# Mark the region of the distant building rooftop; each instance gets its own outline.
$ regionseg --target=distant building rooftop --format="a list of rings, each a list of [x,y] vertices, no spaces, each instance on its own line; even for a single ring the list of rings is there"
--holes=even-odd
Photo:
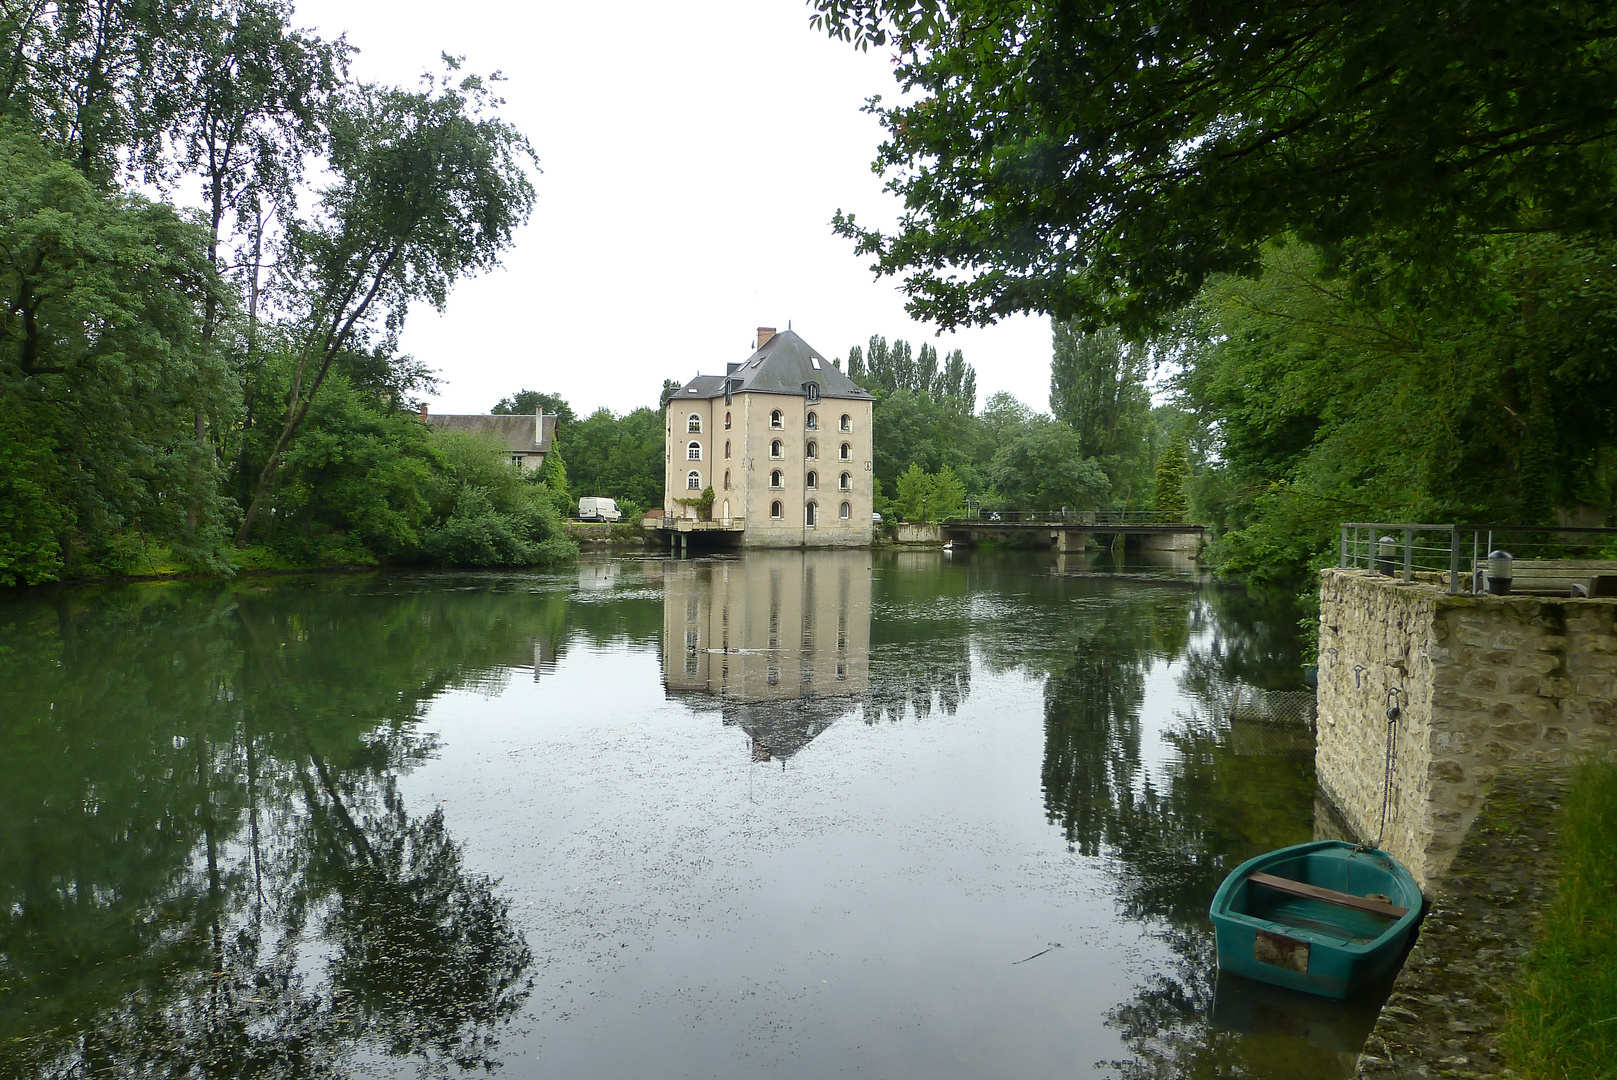
[[[710,399],[724,396],[729,381],[732,393],[756,392],[805,396],[811,383],[815,385],[820,398],[869,401],[874,398],[793,331],[774,332],[760,329],[762,342],[748,358],[723,376],[698,375],[680,389],[675,397],[692,399]]]
[[[494,437],[507,452],[527,454],[547,454],[552,449],[558,416],[537,413],[509,415],[489,414],[430,414],[423,405],[422,420],[432,427]]]

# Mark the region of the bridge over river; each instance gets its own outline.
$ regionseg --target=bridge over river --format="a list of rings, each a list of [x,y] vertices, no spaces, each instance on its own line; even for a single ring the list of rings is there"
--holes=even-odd
[[[1019,533],[1048,534],[1052,548],[1059,552],[1082,551],[1092,539],[1106,546],[1135,547],[1146,550],[1165,550],[1194,554],[1199,548],[1206,527],[1177,520],[1175,515],[1146,511],[985,511],[946,519],[939,524],[944,541],[974,544],[987,537],[1001,537]]]

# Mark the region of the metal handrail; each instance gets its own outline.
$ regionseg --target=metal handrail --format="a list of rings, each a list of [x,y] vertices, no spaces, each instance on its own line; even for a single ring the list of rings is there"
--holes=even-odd
[[[1092,526],[1146,524],[1182,525],[1188,528],[1200,527],[1181,519],[1179,515],[1156,511],[1134,510],[1117,511],[1111,510],[1076,511],[1072,510],[992,510],[980,508],[963,514],[953,515],[942,519],[943,523],[998,523],[1011,524],[1030,523]]]
[[[1617,528],[1562,526],[1493,525],[1390,522],[1344,522],[1340,527],[1339,569],[1359,567],[1391,576],[1400,575],[1404,583],[1413,581],[1418,561],[1427,563],[1420,569],[1441,569],[1430,564],[1445,555],[1450,594],[1460,592],[1462,551],[1468,542],[1472,551],[1467,571],[1468,581],[1495,546],[1495,536],[1545,536],[1563,544],[1572,538],[1617,538]],[[1433,533],[1443,536],[1437,543],[1421,543],[1420,538]]]

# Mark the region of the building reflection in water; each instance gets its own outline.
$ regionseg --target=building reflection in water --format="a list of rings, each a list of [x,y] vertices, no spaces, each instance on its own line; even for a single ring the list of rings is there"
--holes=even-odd
[[[785,761],[858,705],[869,686],[870,626],[872,577],[868,552],[750,552],[745,559],[665,563],[663,677],[667,693],[698,709],[718,709],[726,724],[738,726],[750,737],[753,761]]]

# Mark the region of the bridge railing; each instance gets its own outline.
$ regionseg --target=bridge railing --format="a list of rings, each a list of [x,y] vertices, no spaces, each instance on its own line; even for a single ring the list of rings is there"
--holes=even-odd
[[[1387,522],[1351,522],[1340,525],[1339,567],[1368,569],[1409,582],[1420,572],[1446,573],[1449,593],[1483,591],[1489,554],[1497,550],[1507,552],[1513,561],[1614,559],[1617,555],[1617,529],[1592,527],[1426,524]]]
[[[1156,511],[1136,510],[995,510],[982,509],[944,518],[942,523],[1033,523],[1085,527],[1101,527],[1109,525],[1139,525],[1182,524],[1181,515]]]

